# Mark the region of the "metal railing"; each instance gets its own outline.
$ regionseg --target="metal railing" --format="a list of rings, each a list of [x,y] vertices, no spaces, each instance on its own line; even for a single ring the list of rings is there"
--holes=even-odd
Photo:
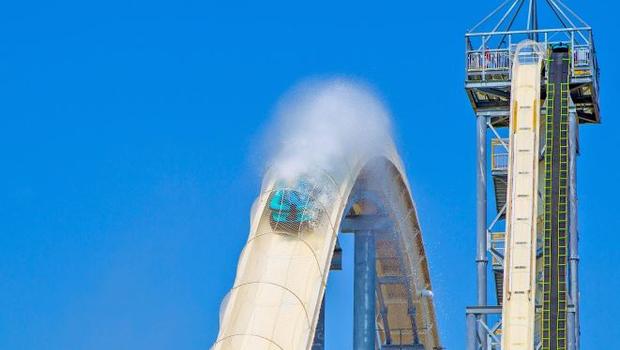
[[[491,140],[491,168],[493,172],[503,172],[508,170],[509,155],[509,151],[507,147],[509,143],[509,139],[498,139],[496,138]]]
[[[492,257],[492,265],[495,267],[499,267],[503,266],[503,260],[505,249],[505,232],[489,232],[489,240],[490,248],[492,249],[491,253]]]
[[[578,46],[580,47],[575,47],[573,51],[573,58],[574,66],[577,67],[587,67],[591,64],[592,58],[592,53],[589,47]]]
[[[565,28],[561,29],[555,29],[520,31],[480,33],[466,33],[466,81],[511,80],[511,68],[516,46],[520,41],[527,39],[534,39],[547,47],[554,44],[564,44],[569,46],[573,53],[571,64],[571,77],[591,77],[596,82],[599,73],[595,54],[595,50],[591,28]]]
[[[487,50],[483,52],[479,51],[467,51],[468,72],[502,70],[510,69],[511,65],[511,54],[509,50],[499,49],[494,50]]]

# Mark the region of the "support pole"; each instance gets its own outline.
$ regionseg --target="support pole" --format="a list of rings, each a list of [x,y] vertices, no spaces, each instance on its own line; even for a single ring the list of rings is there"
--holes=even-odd
[[[537,29],[538,31],[538,17],[537,4],[538,0],[532,0],[532,30],[536,31]],[[534,33],[533,39],[534,41],[538,41],[539,35],[538,33]]]
[[[468,313],[467,312],[466,317],[467,337],[466,350],[477,350],[476,332],[476,317],[473,313]]]
[[[488,262],[487,255],[487,161],[487,144],[486,140],[487,122],[486,117],[478,115],[477,118],[477,230],[476,234],[477,240],[477,252],[476,256],[477,274],[477,302],[478,306],[487,306],[487,266]],[[484,336],[484,330],[479,323],[478,331],[483,347],[486,348],[486,336]],[[486,323],[486,316],[481,316],[482,320]]]
[[[579,321],[579,288],[578,271],[579,259],[578,242],[579,240],[578,231],[576,173],[576,160],[578,153],[578,121],[574,106],[571,106],[569,117],[569,215],[569,268],[570,276],[569,291],[570,299],[574,307],[574,312],[569,313],[568,326],[568,332],[569,350],[579,350],[579,345],[580,328]]]
[[[325,294],[324,296],[321,305],[319,316],[317,323],[313,344],[311,350],[324,350],[325,344]]]
[[[360,231],[355,234],[354,281],[354,349],[359,350],[375,350],[376,324],[376,302],[375,293],[376,263],[375,238],[372,231]]]

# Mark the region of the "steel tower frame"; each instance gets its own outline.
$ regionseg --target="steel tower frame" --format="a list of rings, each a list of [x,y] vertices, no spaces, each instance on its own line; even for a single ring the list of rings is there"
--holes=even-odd
[[[500,349],[501,325],[501,287],[497,287],[498,303],[491,304],[487,295],[489,262],[491,256],[494,274],[503,273],[503,239],[502,224],[506,210],[505,183],[508,146],[501,129],[509,126],[510,110],[511,68],[513,48],[520,40],[531,39],[544,43],[546,47],[559,43],[568,44],[572,54],[570,70],[569,140],[568,202],[569,206],[568,245],[568,342],[568,350],[580,349],[578,251],[576,160],[579,153],[578,124],[600,124],[598,96],[598,85],[599,73],[591,27],[561,0],[544,0],[545,7],[540,8],[537,0],[505,0],[466,33],[466,71],[465,88],[477,118],[476,126],[477,144],[476,185],[477,203],[476,246],[477,296],[476,305],[466,308],[467,334],[467,350],[485,350]],[[539,16],[541,8],[547,10],[558,25],[541,29]],[[496,213],[489,213],[489,174],[494,178]],[[546,115],[546,103],[541,108],[541,115]],[[543,78],[543,95],[547,94]],[[519,21],[522,27],[517,28]]]

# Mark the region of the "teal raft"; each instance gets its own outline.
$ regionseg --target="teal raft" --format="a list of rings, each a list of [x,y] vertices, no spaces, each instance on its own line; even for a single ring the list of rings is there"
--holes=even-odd
[[[306,224],[315,220],[318,212],[311,192],[311,187],[306,181],[300,181],[298,185],[294,189],[286,188],[281,188],[277,189],[273,192],[269,201],[269,208],[271,211],[271,221],[273,225],[280,224],[293,224],[292,227],[298,227],[303,224]]]

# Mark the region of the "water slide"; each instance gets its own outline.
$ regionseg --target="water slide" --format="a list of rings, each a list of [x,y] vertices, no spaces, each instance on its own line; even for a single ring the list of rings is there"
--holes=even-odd
[[[282,179],[276,174],[268,172],[264,179],[262,191],[252,207],[250,233],[246,244],[240,256],[234,285],[221,305],[219,334],[212,350],[306,350],[311,348],[329,273],[333,254],[342,220],[383,217],[391,224],[385,232],[376,232],[376,288],[377,322],[376,343],[393,345],[418,344],[402,348],[440,349],[440,345],[428,267],[415,207],[400,159],[393,146],[381,152],[353,157],[330,169],[323,169],[292,179]]]
[[[509,166],[508,171],[508,195],[506,241],[504,273],[503,311],[502,318],[503,325],[502,350],[533,350],[536,319],[536,260],[539,211],[538,207],[540,147],[540,97],[541,73],[545,49],[536,42],[527,41],[518,45],[514,58],[512,77]]]

